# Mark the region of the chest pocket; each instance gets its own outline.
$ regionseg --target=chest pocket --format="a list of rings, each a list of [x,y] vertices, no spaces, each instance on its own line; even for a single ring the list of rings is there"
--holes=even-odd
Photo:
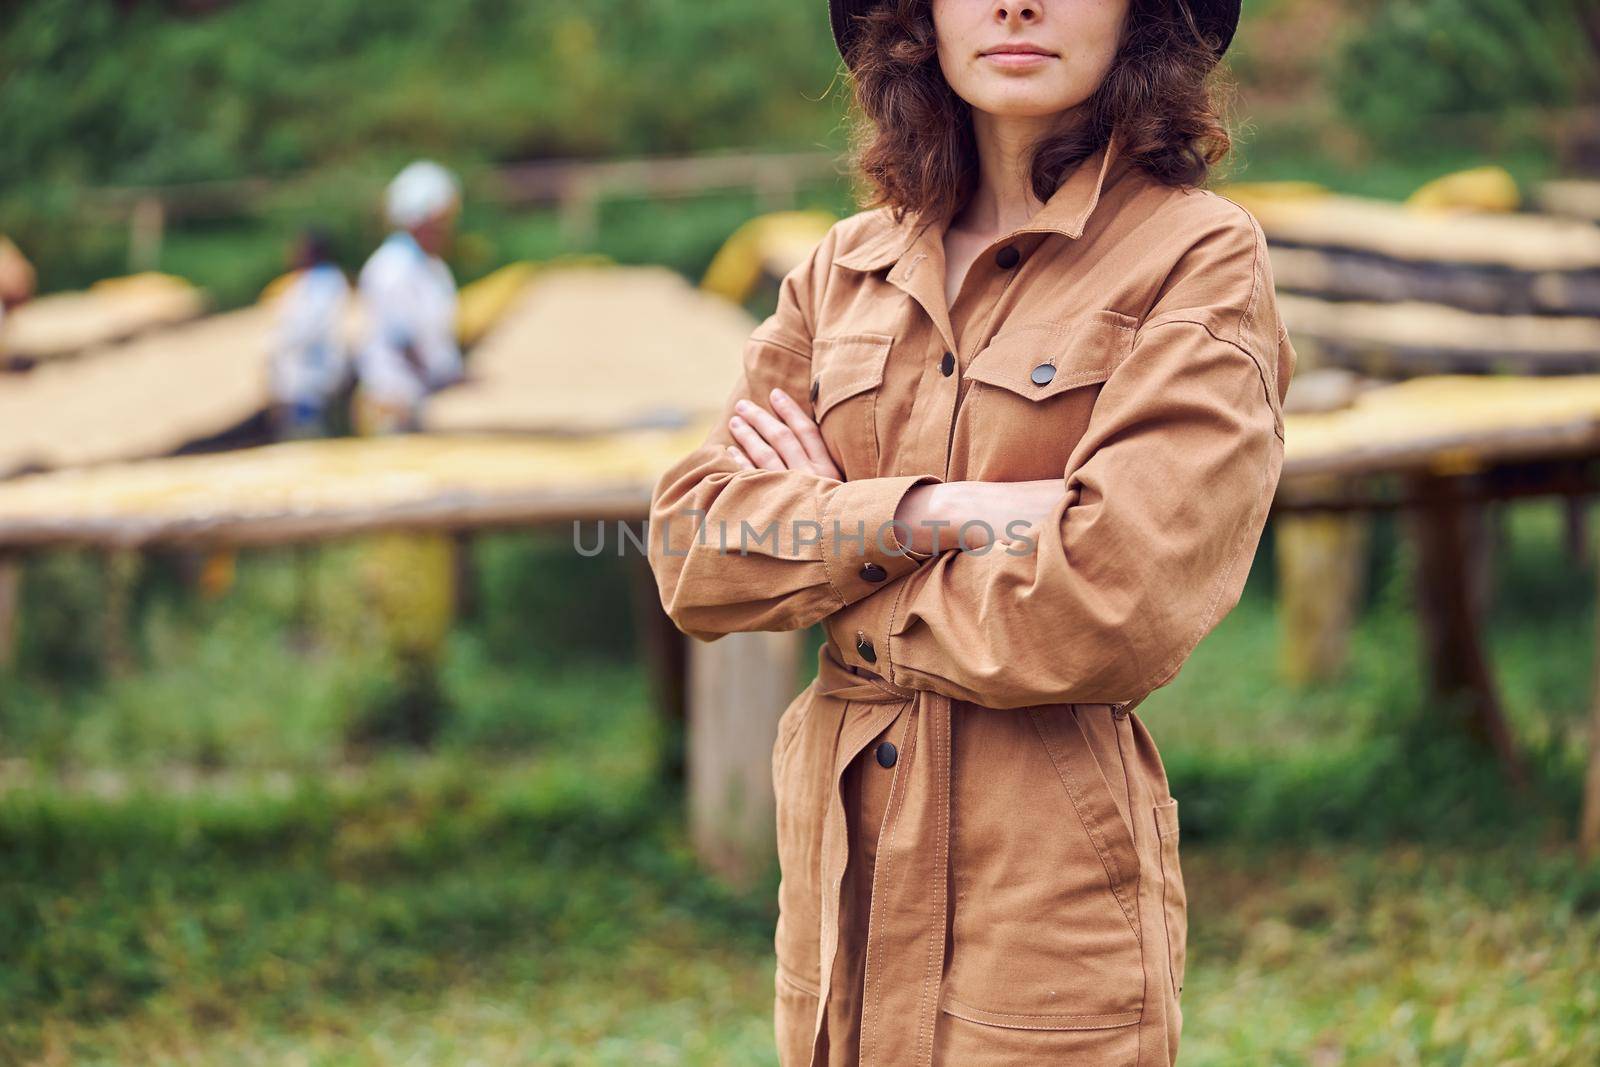
[[[955,445],[966,453],[968,477],[998,480],[1026,480],[1059,476],[1072,450],[1086,430],[1100,386],[1132,350],[1138,319],[1115,311],[1097,310],[1072,319],[1027,321],[1004,324],[963,373],[963,395]]]
[[[814,339],[812,347],[812,411],[830,453],[846,479],[876,475],[880,446],[876,421],[876,404],[883,382],[887,359],[894,340],[890,334],[855,333]]]

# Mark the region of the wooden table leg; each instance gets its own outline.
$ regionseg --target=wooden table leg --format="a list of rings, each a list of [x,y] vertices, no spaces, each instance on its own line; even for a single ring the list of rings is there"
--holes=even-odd
[[[776,862],[776,817],[771,765],[779,718],[801,689],[796,682],[804,639],[803,631],[734,633],[713,642],[691,641],[689,667],[688,800],[691,836],[702,863],[735,885],[748,886]]]
[[[0,553],[0,669],[10,668],[16,661],[21,593],[22,561],[19,555]]]
[[[108,674],[114,677],[124,676],[132,672],[137,660],[132,631],[133,600],[143,561],[141,550],[117,547],[105,550],[102,555],[104,590],[103,614],[101,619],[104,663]]]
[[[1414,524],[1417,553],[1417,598],[1432,699],[1446,706],[1460,708],[1467,733],[1492,752],[1513,784],[1522,786],[1527,779],[1501,705],[1497,685],[1482,642],[1483,599],[1474,587],[1483,570],[1475,565],[1471,531],[1474,521],[1469,505],[1456,498],[1448,478],[1426,475],[1415,478],[1413,486],[1418,507]]]
[[[1371,517],[1360,513],[1312,514],[1282,514],[1275,519],[1274,550],[1278,581],[1278,611],[1280,622],[1279,666],[1281,675],[1295,687],[1337,679],[1345,668],[1350,636],[1363,598]]]
[[[1586,860],[1591,860],[1600,854],[1600,654],[1595,661],[1595,677],[1591,698],[1589,741],[1589,754],[1579,834],[1580,855]],[[1600,609],[1596,611],[1596,648],[1600,652]],[[1600,578],[1600,566],[1596,575]]]
[[[451,532],[452,552],[452,564],[454,571],[454,613],[458,622],[464,623],[477,620],[479,605],[475,549],[475,533],[471,530],[457,530]]]
[[[663,755],[662,773],[668,781],[682,782],[685,770],[685,746],[684,731],[687,718],[687,664],[689,639],[679,630],[662,608],[659,590],[644,553],[628,553],[633,620],[639,646],[649,676],[653,701],[664,721],[668,743]]]

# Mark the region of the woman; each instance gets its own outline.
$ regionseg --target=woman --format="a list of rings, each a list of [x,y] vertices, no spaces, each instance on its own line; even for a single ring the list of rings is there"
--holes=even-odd
[[[415,430],[427,395],[460,379],[464,368],[456,339],[457,294],[454,279],[442,256],[450,244],[461,205],[461,186],[453,173],[431,160],[410,163],[388,184],[384,211],[393,231],[364,264],[357,279],[359,292],[369,320],[357,363],[360,386],[355,398],[355,421],[360,433],[405,432]]]
[[[279,439],[324,437],[328,432],[327,407],[347,376],[348,364],[342,336],[350,288],[346,277],[333,258],[330,236],[320,228],[308,227],[297,238],[292,255],[294,276],[278,303],[278,320],[270,367],[274,432]]]
[[[1195,645],[1238,601],[1282,463],[1282,398],[1296,357],[1277,313],[1262,232],[1242,208],[1197,186],[1229,146],[1206,83],[1237,22],[1238,4],[1182,0],[866,0],[834,2],[834,29],[868,127],[858,158],[877,205],[837,223],[781,286],[779,307],[751,336],[724,425],[662,476],[653,495],[651,553],[665,607],[681,630],[706,641],[732,631],[825,627],[818,677],[783,711],[773,752],[780,867],[775,1023],[783,1065],[1169,1065],[1178,1052],[1186,925],[1176,809],[1157,750],[1133,706],[1174,676]]]

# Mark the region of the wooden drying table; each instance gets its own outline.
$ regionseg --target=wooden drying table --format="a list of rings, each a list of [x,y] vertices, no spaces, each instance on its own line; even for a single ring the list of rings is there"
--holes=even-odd
[[[1348,408],[1286,416],[1286,459],[1275,509],[1281,512],[1411,509],[1416,516],[1419,607],[1433,692],[1464,707],[1468,728],[1497,754],[1513,781],[1522,781],[1522,769],[1502,712],[1497,687],[1486,653],[1469,558],[1469,507],[1480,501],[1530,495],[1582,495],[1600,487],[1600,374],[1556,378],[1438,376],[1362,390]],[[1592,708],[1591,750],[1580,839],[1586,854],[1600,848],[1600,686]]]
[[[554,524],[579,519],[641,519],[646,515],[650,488],[661,469],[700,440],[679,430],[590,438],[444,437],[419,435],[296,441],[237,451],[114,464],[19,477],[0,484],[0,551],[58,546],[137,548],[160,545],[237,546],[303,543],[391,530],[455,530]]]
[[[179,457],[28,476],[0,484],[0,552],[16,553],[56,545],[132,548],[157,545],[225,546],[303,543],[388,530],[473,530],[646,517],[652,484],[666,466],[699,444],[709,427],[700,420],[681,429],[548,438],[484,435],[395,437],[292,442],[226,454]],[[1368,389],[1341,410],[1287,416],[1287,448],[1277,510],[1292,512],[1414,508],[1421,519],[1420,585],[1434,687],[1465,699],[1471,725],[1516,774],[1518,763],[1500,709],[1467,579],[1464,505],[1484,498],[1593,489],[1600,464],[1600,375],[1539,379],[1442,376]],[[699,852],[712,866],[736,878],[755,877],[770,858],[770,785],[764,778],[777,717],[794,694],[800,634],[735,634],[711,643],[687,642],[694,656],[683,666],[683,642],[662,614],[646,567],[635,598],[653,666],[666,691],[688,692],[690,807]],[[1584,818],[1585,846],[1600,844],[1600,755],[1592,760]]]
[[[87,290],[49,294],[25,303],[8,314],[0,325],[0,369],[20,369],[126,339],[155,328],[174,325],[199,316],[207,308],[203,292],[182,279],[154,272],[98,281]]]
[[[1529,213],[1498,213],[1416,209],[1392,202],[1345,196],[1274,195],[1246,185],[1219,190],[1245,206],[1258,219],[1272,248],[1272,260],[1277,288],[1338,299],[1377,302],[1414,301],[1449,305],[1486,314],[1600,316],[1600,227],[1581,220]]]
[[[216,548],[302,544],[388,531],[474,531],[606,522],[605,551],[624,551],[634,559],[633,607],[660,705],[671,718],[687,721],[689,815],[697,850],[709,867],[745,883],[766,873],[774,855],[772,792],[767,776],[778,717],[797,692],[802,633],[731,634],[713,643],[687,641],[666,617],[644,554],[608,524],[646,520],[653,483],[667,466],[700,444],[710,426],[698,421],[687,428],[584,436],[416,435],[289,442],[225,453],[182,456],[29,475],[0,483],[0,643],[10,629],[7,604],[16,605],[15,559],[28,551],[66,545],[124,552],[160,546]]]

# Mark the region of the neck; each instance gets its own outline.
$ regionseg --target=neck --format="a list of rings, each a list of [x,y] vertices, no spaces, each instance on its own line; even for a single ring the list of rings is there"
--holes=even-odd
[[[972,121],[979,163],[979,182],[971,196],[952,221],[951,228],[985,234],[1006,232],[1024,225],[1044,204],[1033,192],[1030,166],[1032,147],[1043,138],[1059,132],[1063,127],[1064,116],[1060,114],[1037,116],[998,116],[973,109]]]

